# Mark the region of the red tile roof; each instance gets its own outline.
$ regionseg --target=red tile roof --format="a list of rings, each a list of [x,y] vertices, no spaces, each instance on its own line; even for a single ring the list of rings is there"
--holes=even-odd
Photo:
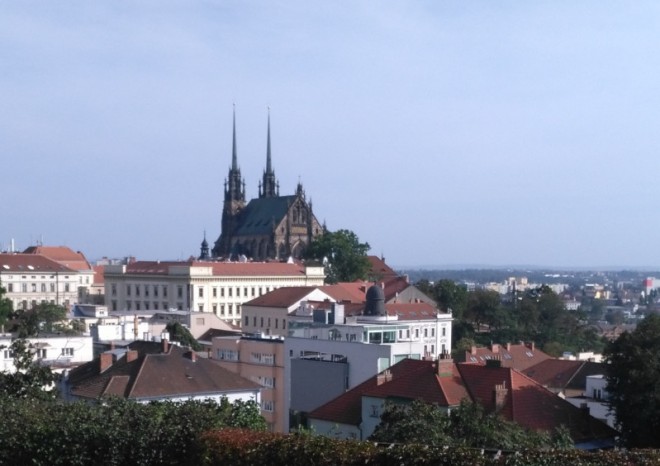
[[[0,272],[31,273],[75,273],[75,270],[44,256],[35,254],[24,254],[0,253]]]
[[[617,433],[604,423],[590,416],[515,369],[503,367],[492,367],[473,364],[452,364],[450,360],[441,360],[439,364],[451,364],[451,372],[438,376],[437,362],[405,359],[310,413],[309,418],[351,425],[360,425],[362,397],[417,399],[442,406],[457,406],[465,397],[482,405],[488,413],[496,410],[494,392],[497,385],[503,386],[506,390],[499,413],[507,419],[529,429],[551,431],[563,424],[568,427],[575,441],[600,438],[611,438]]]
[[[354,282],[342,282],[332,285],[326,285],[320,288],[338,302],[364,303],[366,299],[366,291],[371,284],[367,282],[359,281]]]
[[[456,406],[467,394],[461,382],[459,374],[454,365],[451,375],[439,377],[436,370],[436,362],[410,359],[404,359],[387,370],[380,373],[381,376],[388,372],[391,376],[390,380],[379,385],[377,375],[371,378],[311,412],[309,417],[315,419],[326,420],[343,424],[358,425],[361,421],[361,404],[363,395],[383,398],[394,397],[413,399],[419,399],[445,406]]]
[[[586,377],[589,375],[599,375],[607,373],[607,365],[588,361],[579,361],[552,359],[547,359],[524,370],[523,373],[544,386],[556,390],[563,390],[567,389],[584,390],[586,386]]]
[[[94,275],[93,278],[93,284],[96,285],[103,285],[105,280],[104,279],[104,270],[105,270],[104,266],[93,266]]]
[[[460,362],[464,362],[485,365],[488,360],[496,359],[500,359],[503,367],[510,367],[522,371],[540,362],[551,358],[550,356],[535,347],[533,343],[527,344],[522,343],[518,344],[508,344],[506,345],[494,344],[489,347],[473,347],[471,351],[466,351],[459,359]]]
[[[438,311],[435,307],[430,304],[423,302],[418,303],[393,303],[385,304],[385,308],[389,316],[398,316],[398,320],[430,320],[428,319],[436,320]]]
[[[91,270],[92,268],[82,252],[76,252],[65,246],[33,246],[27,248],[24,252],[24,254],[33,254],[45,256],[69,268],[80,271]]]
[[[70,394],[83,398],[94,399],[108,395],[113,395],[137,399],[153,399],[189,396],[210,395],[240,391],[252,391],[260,389],[259,385],[219,366],[214,360],[197,357],[195,362],[191,359],[189,350],[171,344],[167,353],[161,352],[162,343],[134,342],[128,347],[139,352],[135,360],[128,362],[125,355],[101,373],[99,359],[82,365],[72,370],[69,374]]]
[[[395,271],[385,263],[384,259],[380,258],[377,256],[370,256],[372,255],[366,257],[370,264],[369,276],[376,280],[380,280],[387,277],[391,277],[399,275]]]
[[[287,308],[303,300],[319,287],[303,286],[298,286],[296,287],[281,287],[247,302],[242,305],[244,306],[267,307],[283,308]]]

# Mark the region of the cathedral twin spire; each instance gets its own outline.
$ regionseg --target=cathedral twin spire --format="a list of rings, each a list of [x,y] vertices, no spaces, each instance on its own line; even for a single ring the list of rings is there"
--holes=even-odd
[[[225,200],[232,201],[240,201],[245,202],[245,182],[241,176],[240,169],[238,166],[237,153],[236,130],[236,114],[234,105],[233,117],[232,162],[231,167],[229,171],[228,178],[225,182]],[[274,171],[272,167],[271,150],[270,117],[270,107],[268,113],[267,138],[267,156],[266,167],[262,179],[259,183],[259,198],[275,197],[279,196],[279,184],[276,179]]]

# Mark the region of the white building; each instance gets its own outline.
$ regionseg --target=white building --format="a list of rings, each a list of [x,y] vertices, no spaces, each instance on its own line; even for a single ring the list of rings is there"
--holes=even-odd
[[[90,361],[93,359],[93,345],[92,338],[88,336],[71,336],[49,335],[40,337],[32,337],[27,339],[37,359],[57,372],[69,368],[71,368]],[[14,356],[11,350],[12,336],[5,333],[5,335],[0,336],[0,342],[2,361],[1,370],[10,372],[15,370],[13,358]]]
[[[5,297],[11,301],[15,310],[25,310],[30,309],[41,303],[49,303],[68,307],[77,302],[82,291],[79,290],[83,277],[81,273],[44,256],[36,254],[23,254],[1,253],[0,258],[0,284],[6,291]]]
[[[242,303],[278,288],[288,286],[311,286],[322,285],[325,278],[323,267],[305,267],[296,263],[210,262],[189,260],[174,262],[151,262],[143,261],[133,262],[126,265],[109,265],[105,267],[105,297],[110,311],[121,310],[166,310],[171,309],[187,311],[211,312],[235,325],[240,325]]]

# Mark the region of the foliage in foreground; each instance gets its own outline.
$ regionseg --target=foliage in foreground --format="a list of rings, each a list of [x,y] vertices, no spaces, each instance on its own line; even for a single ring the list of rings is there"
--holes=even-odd
[[[206,433],[202,438],[206,451],[206,465],[232,464],[237,466],[258,465],[270,466],[300,464],[311,465],[356,465],[374,464],[387,466],[420,465],[488,466],[492,465],[523,466],[563,466],[570,464],[585,466],[630,466],[660,464],[660,450],[620,451],[605,451],[590,453],[578,450],[522,450],[510,453],[460,447],[431,446],[419,444],[380,444],[332,439],[325,437],[305,435],[281,435],[232,429]]]
[[[630,448],[660,448],[660,442],[660,362],[660,315],[652,314],[641,321],[633,332],[625,332],[607,347],[605,354],[608,363],[607,390],[609,394],[609,403],[616,416],[624,445]]]
[[[200,437],[202,433],[214,429],[233,427],[265,429],[265,422],[259,414],[259,409],[255,402],[241,402],[229,403],[225,398],[220,404],[212,401],[156,402],[145,404],[118,398],[109,399],[100,404],[93,404],[81,402],[71,403],[33,399],[21,399],[2,397],[0,404],[0,464],[69,465],[200,465],[204,457]]]
[[[429,445],[439,445],[459,447],[502,449],[507,450],[541,448],[569,449],[574,446],[567,429],[559,429],[553,434],[528,430],[515,423],[504,420],[495,413],[486,413],[481,405],[463,399],[460,405],[447,414],[446,409],[420,401],[405,404],[395,403],[388,404],[381,417],[381,422],[369,439],[377,442],[400,443],[423,443]]]

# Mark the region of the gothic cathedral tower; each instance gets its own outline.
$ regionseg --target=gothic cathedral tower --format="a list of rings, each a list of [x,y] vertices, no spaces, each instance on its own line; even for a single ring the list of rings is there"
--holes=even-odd
[[[231,249],[230,240],[234,232],[238,225],[238,218],[240,213],[246,204],[245,193],[245,182],[241,175],[237,160],[236,124],[235,111],[234,105],[233,118],[232,161],[224,187],[224,200],[221,224],[221,235],[214,245],[212,255],[216,257],[224,255]]]

